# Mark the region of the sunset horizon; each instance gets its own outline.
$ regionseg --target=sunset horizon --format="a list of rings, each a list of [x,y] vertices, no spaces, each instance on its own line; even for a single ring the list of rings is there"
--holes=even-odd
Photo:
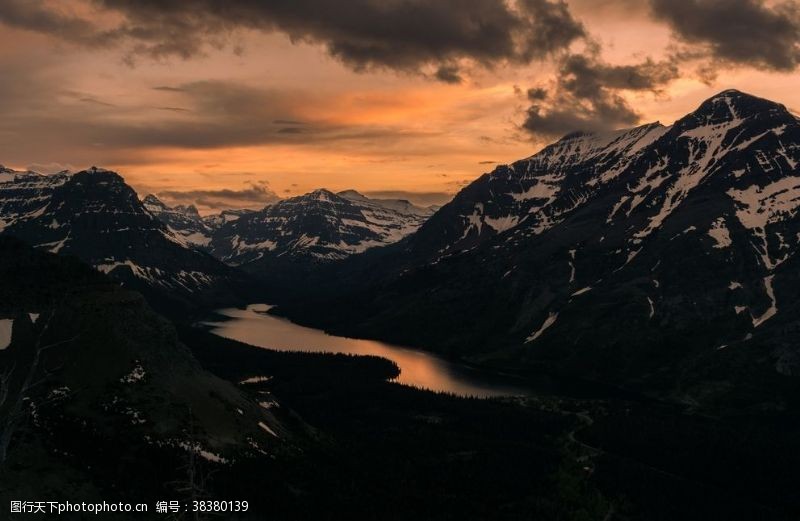
[[[171,185],[163,189],[154,189],[144,181],[138,181],[142,175],[137,173],[137,167],[94,164],[79,166],[58,163],[50,165],[31,164],[26,166],[0,163],[1,167],[19,171],[30,171],[43,174],[55,174],[61,172],[78,172],[94,168],[113,171],[125,177],[143,199],[146,195],[153,195],[172,205],[181,206],[195,206],[202,215],[218,214],[222,211],[241,209],[256,210],[280,200],[304,195],[319,189],[337,192],[352,190],[371,198],[407,200],[417,206],[440,206],[448,202],[465,186],[483,174],[489,173],[496,168],[535,155],[542,149],[572,134],[585,132],[602,135],[612,135],[644,126],[656,124],[670,127],[682,116],[678,116],[674,120],[667,122],[660,120],[640,122],[634,126],[599,130],[588,130],[577,128],[540,145],[531,144],[533,152],[505,161],[479,161],[473,176],[457,182],[448,182],[449,186],[442,191],[416,191],[412,189],[403,190],[395,186],[378,185],[368,189],[361,189],[354,185],[343,185],[334,179],[327,185],[310,186],[307,190],[300,189],[298,183],[292,183],[293,189],[275,191],[268,179],[261,178],[255,173],[242,173],[246,177],[251,177],[241,189],[215,188],[202,185],[174,189]],[[720,90],[712,96],[729,91],[743,92],[735,87]],[[439,173],[432,178],[446,176]],[[698,105],[706,100],[698,100]],[[218,167],[223,167],[224,163],[219,163]],[[791,108],[786,109],[795,114]]]
[[[720,2],[705,2],[694,11],[697,24],[683,23],[666,1],[544,2],[476,2],[448,22],[451,31],[431,40],[403,15],[439,20],[438,8],[410,3],[407,10],[370,11],[369,3],[354,17],[317,22],[280,9],[243,5],[215,11],[213,1],[204,2],[184,21],[178,3],[72,0],[65,2],[7,0],[0,8],[0,24],[4,25],[0,67],[16,80],[2,89],[4,119],[0,123],[0,164],[48,173],[97,165],[120,172],[141,193],[162,194],[170,204],[192,204],[192,191],[205,194],[198,207],[207,214],[228,205],[259,208],[263,189],[283,198],[300,195],[320,187],[396,196],[427,204],[444,204],[463,186],[494,167],[532,155],[557,138],[572,131],[620,129],[656,121],[669,124],[715,93],[731,87],[792,106],[800,106],[791,75],[797,61],[796,45],[779,50],[780,40],[789,38],[793,21],[779,4],[744,1],[718,15],[739,24],[760,23],[749,31],[763,38],[756,48],[735,43],[735,28],[698,34]],[[550,29],[529,40],[522,39],[526,31],[546,19]],[[394,32],[371,31],[395,16],[400,20]],[[468,24],[472,9],[488,19],[483,27]],[[235,194],[236,201],[214,201],[216,192]],[[475,43],[493,35],[497,44],[483,49]],[[75,129],[65,132],[64,123],[81,121]],[[178,42],[181,30],[194,35]]]

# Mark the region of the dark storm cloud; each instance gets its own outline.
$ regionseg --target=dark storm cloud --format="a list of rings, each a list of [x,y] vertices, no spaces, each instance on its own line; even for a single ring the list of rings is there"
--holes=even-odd
[[[640,120],[640,116],[620,94],[620,90],[658,92],[667,84],[679,76],[678,66],[672,61],[657,62],[649,59],[633,65],[613,65],[603,62],[597,49],[586,54],[574,54],[564,57],[561,61],[557,77],[552,88],[534,87],[527,91],[526,98],[530,102],[522,128],[537,138],[554,138],[575,131],[595,131],[634,125]]]
[[[520,9],[527,15],[527,26],[522,34],[525,43],[522,48],[524,61],[545,56],[566,48],[576,40],[587,35],[582,24],[573,18],[565,1],[528,0],[519,0]]]
[[[435,74],[436,79],[448,83],[455,84],[460,83],[464,80],[461,76],[459,67],[454,65],[441,65],[437,70]]]
[[[113,27],[98,27],[88,20],[48,10],[40,0],[4,0],[0,5],[0,20],[12,26],[45,33],[80,44],[106,47],[124,42],[131,56],[172,57],[188,58],[203,53],[205,48],[225,46],[238,28],[287,34],[292,41],[322,44],[330,54],[357,70],[379,67],[418,72],[429,67],[433,72],[432,77],[452,83],[461,78],[455,62],[467,59],[486,66],[504,62],[527,63],[564,49],[585,35],[583,26],[573,18],[565,2],[558,0],[437,0],[376,1],[372,0],[293,0],[197,0],[188,4],[185,0],[91,0],[100,9],[122,15],[124,21]]]
[[[231,208],[250,208],[257,209],[277,201],[281,198],[270,189],[267,183],[261,182],[240,190],[227,189],[213,190],[194,190],[182,191],[168,190],[158,192],[158,197],[169,201],[173,204],[195,204],[199,206],[212,209]]]
[[[794,70],[800,62],[800,11],[796,1],[772,3],[761,0],[650,0],[653,15],[657,19],[667,23],[677,38],[689,44],[696,44],[707,47],[712,56],[732,63],[760,68],[787,71]]]
[[[630,65],[610,65],[601,61],[598,55],[570,55],[563,60],[560,69],[561,86],[581,98],[594,99],[601,97],[603,89],[654,90],[676,78],[678,73],[677,67],[672,62],[658,62],[648,59],[638,64]]]
[[[541,87],[537,87],[533,88],[529,88],[527,91],[527,97],[529,101],[542,101],[548,98],[548,93],[546,89]]]
[[[3,0],[0,4],[0,22],[17,28],[50,34],[63,39],[90,45],[95,45],[99,43],[98,38],[100,34],[91,22],[53,10],[51,6],[47,6],[40,0]]]

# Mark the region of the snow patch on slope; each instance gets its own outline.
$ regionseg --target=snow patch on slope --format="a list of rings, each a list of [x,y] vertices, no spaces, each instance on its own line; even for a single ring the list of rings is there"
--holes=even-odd
[[[732,243],[728,228],[726,226],[725,219],[722,216],[713,222],[712,225],[707,234],[717,243],[713,247],[719,249],[730,247]]]
[[[550,312],[548,316],[543,323],[540,328],[527,337],[525,342],[528,343],[532,342],[539,338],[544,332],[556,322],[559,313],[554,312]]]

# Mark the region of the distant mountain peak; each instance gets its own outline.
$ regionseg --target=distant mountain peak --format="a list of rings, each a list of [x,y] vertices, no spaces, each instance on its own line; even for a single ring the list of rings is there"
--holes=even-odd
[[[300,196],[310,199],[331,200],[338,197],[335,193],[325,188],[319,188],[309,193],[304,196]]]
[[[18,174],[37,175],[41,175],[31,170],[16,170],[12,168],[7,167],[1,164],[0,165],[0,173],[5,174]]]
[[[77,182],[88,181],[96,183],[99,182],[106,182],[117,183],[121,185],[125,185],[124,178],[119,174],[110,170],[92,167],[92,168],[80,171],[70,176]]]
[[[141,201],[146,205],[155,205],[159,206],[166,207],[166,206],[158,197],[153,194],[149,194]]]
[[[334,193],[327,189],[321,188],[306,194],[286,199],[223,225],[213,237],[210,251],[219,258],[236,266],[260,261],[264,264],[277,260],[284,262],[288,259],[303,259],[312,262],[327,262],[339,260],[372,247],[395,243],[415,230],[432,214],[430,210],[416,207],[405,201],[386,199],[371,199],[352,189]]]
[[[96,174],[111,173],[115,174],[117,173],[105,168],[94,166],[92,166],[81,172]]]
[[[366,196],[357,191],[353,189],[347,189],[349,190],[344,190],[337,193],[337,195],[346,199],[361,200],[368,199]]]
[[[194,204],[187,205],[179,205],[174,208],[181,212],[194,217],[201,218],[198,210]]]

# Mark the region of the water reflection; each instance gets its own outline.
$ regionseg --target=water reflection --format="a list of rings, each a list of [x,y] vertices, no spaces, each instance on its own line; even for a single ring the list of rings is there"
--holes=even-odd
[[[370,340],[353,339],[328,335],[322,331],[298,325],[282,318],[266,314],[270,306],[262,304],[253,304],[244,309],[228,308],[216,312],[231,319],[219,322],[206,322],[217,335],[260,347],[290,351],[342,353],[361,355],[375,355],[394,361],[402,371],[397,379],[398,383],[435,391],[444,391],[464,396],[487,397],[521,395],[529,394],[526,390],[499,377],[490,376],[450,362],[424,352]]]

